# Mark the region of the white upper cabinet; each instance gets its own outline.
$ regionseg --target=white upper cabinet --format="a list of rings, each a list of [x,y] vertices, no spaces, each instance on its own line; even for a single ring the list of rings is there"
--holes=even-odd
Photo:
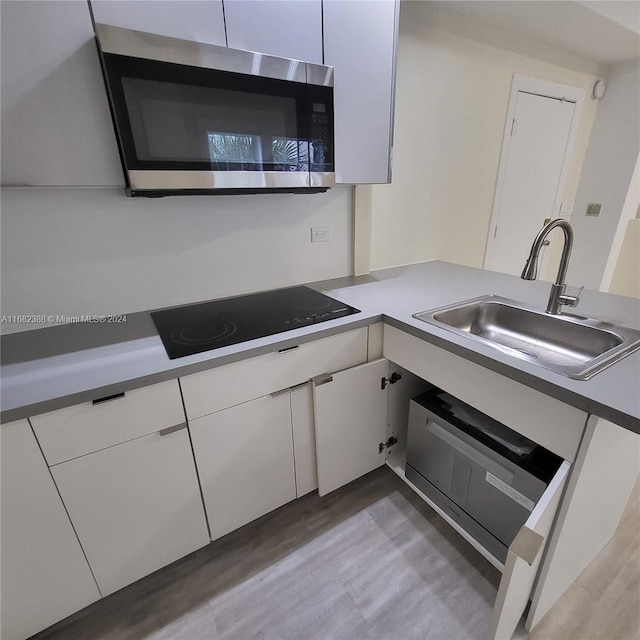
[[[337,183],[388,183],[391,179],[391,153],[395,83],[395,55],[399,0],[323,0],[324,49],[324,64],[335,66],[335,158]]]
[[[222,0],[92,0],[91,4],[95,22],[107,24],[173,37],[224,46],[226,44]]]
[[[7,186],[61,186],[124,185],[123,177],[96,48],[88,6],[85,2],[63,2],[3,0],[1,4],[1,57],[2,185]]]
[[[291,58],[322,64],[323,59],[322,44],[322,0],[224,0],[224,7],[228,46],[232,48],[250,50],[282,57]]]
[[[164,35],[335,66],[335,150],[336,180],[338,184],[381,183],[390,182],[391,149],[398,0],[224,0],[160,0],[95,0],[90,4],[95,21]],[[2,186],[125,186],[95,42],[89,4],[83,1],[1,0]]]

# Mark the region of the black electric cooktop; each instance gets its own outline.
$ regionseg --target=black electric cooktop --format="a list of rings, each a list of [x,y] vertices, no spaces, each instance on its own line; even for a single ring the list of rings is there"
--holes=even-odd
[[[158,311],[151,314],[170,360],[271,335],[357,313],[356,309],[307,287],[300,286]]]

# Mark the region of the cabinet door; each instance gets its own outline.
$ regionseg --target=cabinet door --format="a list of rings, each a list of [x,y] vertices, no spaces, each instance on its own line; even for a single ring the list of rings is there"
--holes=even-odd
[[[158,432],[54,466],[51,471],[103,595],[111,593],[207,544],[209,539],[187,428],[165,434]]]
[[[228,47],[242,49],[322,64],[322,0],[224,0],[224,6]]]
[[[0,426],[1,454],[1,595],[1,637],[12,640],[26,638],[99,599],[100,594],[35,438],[27,421],[23,420]]]
[[[512,636],[529,600],[541,560],[571,465],[565,460],[536,505],[531,514],[510,545],[492,615],[489,637],[494,640],[509,640]]]
[[[148,32],[173,37],[223,46],[226,44],[222,0],[90,0],[95,22]]]
[[[382,465],[385,460],[385,452],[380,450],[380,444],[385,442],[387,407],[387,389],[382,389],[381,380],[388,377],[389,365],[385,358],[333,374],[326,383],[318,378],[313,380],[313,387],[319,494],[323,496]]]
[[[0,4],[1,11],[2,171],[2,184],[9,186],[125,186],[97,53],[87,2],[14,1],[4,0]]]
[[[395,59],[398,1],[390,0],[323,0],[324,64],[335,66],[335,162],[337,183],[388,183],[391,179],[391,154],[395,81]]]
[[[275,396],[266,396],[190,421],[193,444],[212,540],[220,537],[296,498],[290,403],[289,392]]]

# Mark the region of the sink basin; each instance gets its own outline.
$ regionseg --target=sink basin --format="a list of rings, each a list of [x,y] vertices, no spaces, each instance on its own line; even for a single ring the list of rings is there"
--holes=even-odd
[[[476,340],[514,356],[571,378],[585,380],[640,348],[640,331],[592,319],[571,315],[549,315],[542,310],[516,301],[492,295],[487,295],[478,298],[414,314],[415,318]]]

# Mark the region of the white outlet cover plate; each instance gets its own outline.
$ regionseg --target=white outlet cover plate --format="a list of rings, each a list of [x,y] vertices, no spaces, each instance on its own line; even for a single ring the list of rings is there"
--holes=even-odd
[[[318,227],[311,227],[311,242],[330,242],[330,226],[320,226]]]

